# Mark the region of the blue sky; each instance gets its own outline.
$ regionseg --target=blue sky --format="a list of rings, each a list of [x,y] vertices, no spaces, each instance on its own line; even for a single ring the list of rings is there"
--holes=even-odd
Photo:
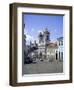
[[[31,39],[32,43],[34,40],[38,40],[38,35],[40,31],[44,31],[45,28],[48,28],[48,30],[50,33],[50,37],[51,41],[56,41],[56,39],[63,36],[63,16],[59,15],[42,15],[36,14],[38,15],[34,14],[24,14],[24,25],[25,23],[24,33],[26,34],[27,38],[26,37],[27,41],[27,43],[28,45]]]

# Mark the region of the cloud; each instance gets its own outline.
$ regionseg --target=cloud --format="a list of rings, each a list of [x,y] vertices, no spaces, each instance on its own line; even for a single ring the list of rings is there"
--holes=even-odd
[[[26,36],[27,32],[27,29],[24,29],[24,33]]]
[[[26,34],[26,40],[30,41],[31,39],[31,41],[34,40],[34,37],[28,34]]]
[[[33,32],[36,30],[33,28],[30,30]]]
[[[26,34],[26,44],[30,44],[30,40],[33,44],[36,39],[37,44],[38,42],[38,38],[34,38],[34,37],[28,34]]]
[[[38,35],[41,31],[43,34],[43,30],[38,30]]]
[[[35,30],[32,28],[31,30],[32,32],[29,33],[27,29],[24,29],[24,33],[26,36],[26,44],[30,44],[30,41],[32,41],[32,43],[36,40],[37,43],[38,41],[38,37],[36,37],[35,33],[34,35],[35,31],[34,33]]]

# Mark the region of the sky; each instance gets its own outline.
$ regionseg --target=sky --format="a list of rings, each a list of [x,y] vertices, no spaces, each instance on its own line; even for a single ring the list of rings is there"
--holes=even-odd
[[[39,32],[45,31],[43,30],[46,28],[48,28],[48,30],[50,33],[50,39],[51,41],[55,41],[58,39],[56,38],[63,37],[63,16],[61,15],[47,15],[33,14],[24,14],[24,22],[25,26],[24,30],[24,34],[26,34],[26,42],[28,45],[30,41],[34,42],[34,40],[38,41],[38,36]]]

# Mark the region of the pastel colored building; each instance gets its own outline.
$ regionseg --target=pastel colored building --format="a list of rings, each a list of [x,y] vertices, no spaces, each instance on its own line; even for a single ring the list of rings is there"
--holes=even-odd
[[[57,55],[58,55],[57,58],[58,60],[63,61],[63,37],[61,37],[57,39],[57,46],[58,44]]]

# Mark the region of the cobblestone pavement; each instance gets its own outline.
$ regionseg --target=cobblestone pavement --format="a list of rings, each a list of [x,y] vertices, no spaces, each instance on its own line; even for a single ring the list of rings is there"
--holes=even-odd
[[[62,73],[63,71],[63,62],[41,62],[37,63],[25,64],[23,68],[23,74],[34,74],[47,73]]]

